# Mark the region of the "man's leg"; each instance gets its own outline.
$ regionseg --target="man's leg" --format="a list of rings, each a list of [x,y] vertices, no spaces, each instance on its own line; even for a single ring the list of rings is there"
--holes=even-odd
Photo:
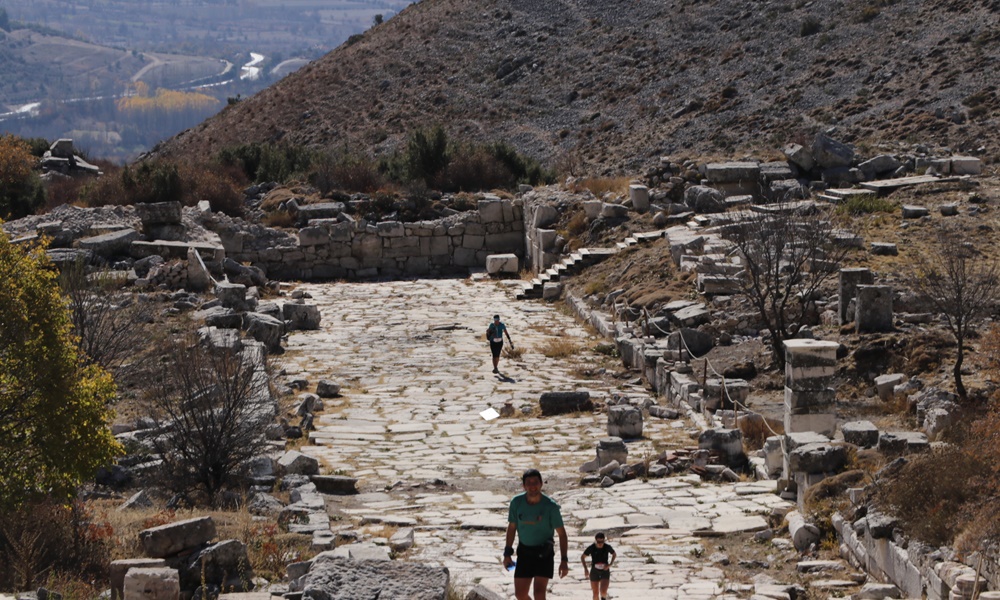
[[[514,582],[515,596],[517,600],[531,600],[529,593],[531,586],[532,578],[514,578]]]
[[[593,600],[600,600],[601,595],[600,594],[600,590],[602,583],[597,581],[590,581],[593,594]]]
[[[607,598],[610,581],[610,577],[606,579],[603,579],[600,583],[600,599],[603,600]]]
[[[534,592],[534,600],[546,600],[547,588],[549,578],[541,577],[535,577],[533,586]]]

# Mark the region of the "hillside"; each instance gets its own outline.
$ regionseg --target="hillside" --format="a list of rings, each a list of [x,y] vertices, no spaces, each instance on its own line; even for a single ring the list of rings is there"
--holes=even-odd
[[[154,154],[205,157],[227,145],[256,141],[282,141],[319,147],[334,145],[384,152],[396,146],[412,128],[441,123],[456,137],[507,140],[539,158],[585,164],[604,172],[636,170],[661,155],[695,152],[731,155],[804,137],[806,133],[835,126],[839,138],[856,144],[889,140],[941,144],[994,161],[1000,158],[1000,146],[994,135],[1000,106],[993,74],[1000,57],[1000,2],[993,0],[910,1],[858,0],[831,2],[752,2],[747,0],[596,2],[589,0],[542,2],[535,0],[424,0],[274,85],[158,147]]]

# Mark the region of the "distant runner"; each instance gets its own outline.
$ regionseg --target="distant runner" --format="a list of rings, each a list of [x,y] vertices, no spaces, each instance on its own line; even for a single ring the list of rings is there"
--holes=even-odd
[[[593,600],[607,600],[607,595],[610,582],[610,566],[616,561],[616,554],[611,545],[606,543],[605,534],[600,532],[595,535],[595,542],[586,548],[581,558],[583,564],[585,577],[589,577],[593,594]],[[588,555],[593,563],[588,571],[587,562]]]
[[[499,373],[498,365],[503,345],[503,337],[505,334],[513,349],[513,344],[506,327],[500,320],[500,315],[493,315],[493,321],[489,326],[487,332],[487,338],[489,342],[493,360],[493,373]]]

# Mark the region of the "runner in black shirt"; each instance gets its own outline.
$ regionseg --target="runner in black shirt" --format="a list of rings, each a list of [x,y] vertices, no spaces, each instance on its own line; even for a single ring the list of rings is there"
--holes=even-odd
[[[611,545],[606,543],[604,533],[600,532],[595,535],[595,543],[586,548],[581,558],[583,564],[585,577],[589,577],[593,594],[593,600],[606,600],[610,581],[610,567],[616,559],[616,554]],[[587,562],[588,555],[591,559],[592,566],[588,571]]]

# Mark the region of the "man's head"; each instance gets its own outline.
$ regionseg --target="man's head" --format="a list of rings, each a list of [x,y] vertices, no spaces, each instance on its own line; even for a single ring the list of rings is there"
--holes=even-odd
[[[498,314],[493,316],[493,320],[496,322],[498,322],[500,321],[500,317]]]
[[[595,541],[597,545],[603,544],[606,540],[604,532],[600,532],[595,535]]]
[[[522,484],[527,483],[529,478],[536,478],[539,484],[543,483],[542,475],[538,469],[531,468],[524,471],[522,475]]]

